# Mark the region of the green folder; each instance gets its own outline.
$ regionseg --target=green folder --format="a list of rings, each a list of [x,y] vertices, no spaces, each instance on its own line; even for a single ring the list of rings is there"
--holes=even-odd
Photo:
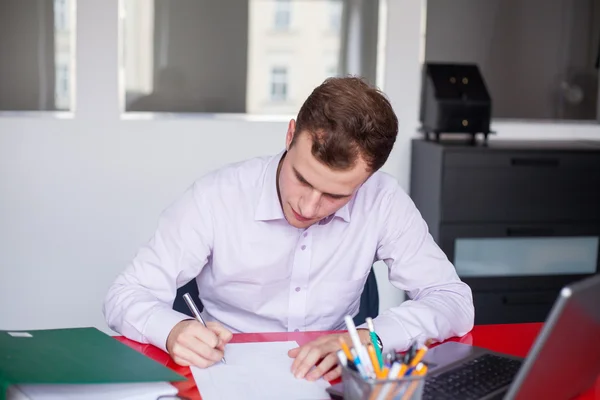
[[[0,331],[0,400],[5,400],[8,387],[12,385],[25,384],[89,384],[112,383],[171,382],[186,380],[186,378],[95,328],[74,328],[70,329],[38,330],[20,331],[15,335],[13,331]]]

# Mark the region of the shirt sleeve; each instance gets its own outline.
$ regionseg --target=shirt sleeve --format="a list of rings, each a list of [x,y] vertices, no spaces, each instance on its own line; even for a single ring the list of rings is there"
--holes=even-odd
[[[461,336],[467,333],[474,327],[474,309],[471,288],[460,280],[453,265],[435,242],[430,234],[426,223],[408,195],[398,186],[382,200],[379,216],[382,228],[377,251],[377,259],[385,262],[388,267],[390,281],[396,288],[406,291],[408,299],[400,305],[381,312],[373,321],[377,332],[380,336],[386,349],[406,350],[413,341],[425,342],[428,338],[438,342],[454,336]]]
[[[116,279],[109,289],[104,302],[103,313],[110,328],[128,338],[143,343],[149,343],[166,351],[166,340],[172,328],[179,322],[190,317],[171,309],[177,289],[198,276],[211,254],[213,239],[213,220],[205,191],[200,183],[196,182],[174,203],[161,213],[156,231],[148,243],[142,246],[129,265]]]

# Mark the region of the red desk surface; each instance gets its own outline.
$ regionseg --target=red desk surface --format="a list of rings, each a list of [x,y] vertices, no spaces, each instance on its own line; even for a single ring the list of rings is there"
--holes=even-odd
[[[449,340],[487,348],[492,350],[517,356],[525,357],[543,325],[542,323],[528,323],[526,324],[484,325],[477,326],[468,334],[459,338],[453,338]],[[180,395],[196,400],[202,399],[195,384],[191,371],[188,367],[182,367],[175,364],[167,353],[151,345],[137,343],[122,337],[116,337],[116,339],[170,368],[189,379],[185,381],[172,383],[178,388]],[[235,334],[231,342],[234,343],[255,342],[285,341],[296,341],[301,345],[321,336],[332,332],[295,332],[293,333],[263,333]],[[594,386],[576,399],[582,400],[600,400],[600,375]]]

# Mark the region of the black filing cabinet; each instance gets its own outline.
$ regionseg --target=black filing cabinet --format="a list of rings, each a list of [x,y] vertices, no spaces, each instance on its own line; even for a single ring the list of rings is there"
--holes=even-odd
[[[566,284],[599,272],[600,220],[600,141],[527,141],[491,140],[486,143],[455,140],[431,141],[415,138],[412,143],[410,195],[426,221],[433,237],[455,266],[459,275],[473,290],[477,324],[544,321],[561,288]]]

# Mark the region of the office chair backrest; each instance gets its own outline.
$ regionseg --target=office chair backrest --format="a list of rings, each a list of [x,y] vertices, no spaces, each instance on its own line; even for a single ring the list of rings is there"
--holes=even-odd
[[[372,267],[371,270],[366,281],[365,286],[361,295],[359,313],[354,317],[354,321],[357,326],[364,323],[367,317],[375,318],[378,314],[379,308],[379,297],[376,278]],[[183,299],[183,294],[188,293],[195,299],[199,299],[198,287],[194,279],[178,289],[176,297],[172,308],[177,311],[192,317],[192,315]],[[203,310],[203,306],[200,300],[197,303],[201,312]]]

